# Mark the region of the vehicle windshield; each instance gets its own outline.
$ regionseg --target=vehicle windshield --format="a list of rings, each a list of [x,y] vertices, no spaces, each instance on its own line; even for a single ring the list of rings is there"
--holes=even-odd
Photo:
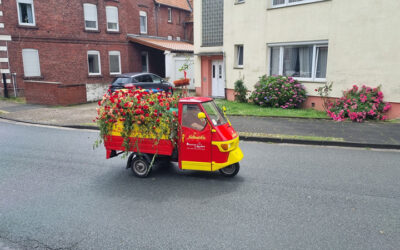
[[[114,79],[112,83],[113,86],[119,86],[123,85],[127,83],[131,83],[132,82],[130,77],[118,77]]]
[[[217,126],[222,125],[227,123],[227,121],[224,115],[221,110],[214,102],[215,101],[212,101],[208,102],[202,103],[202,105],[204,108],[214,126]]]

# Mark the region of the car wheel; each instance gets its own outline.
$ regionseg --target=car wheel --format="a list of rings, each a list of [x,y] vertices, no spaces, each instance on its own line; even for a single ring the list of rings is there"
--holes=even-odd
[[[235,163],[219,170],[219,171],[223,176],[228,177],[234,177],[239,172],[240,168],[240,167],[239,163]]]
[[[134,174],[138,177],[143,178],[147,177],[150,172],[151,172],[150,163],[143,157],[137,156],[136,158],[132,159],[131,163],[131,167]]]

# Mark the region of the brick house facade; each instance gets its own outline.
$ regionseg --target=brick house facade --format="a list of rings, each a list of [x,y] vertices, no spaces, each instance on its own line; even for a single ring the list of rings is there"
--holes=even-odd
[[[191,12],[191,6],[187,0],[167,1],[169,5],[157,0],[64,0],[60,1],[36,0],[13,0],[11,1],[0,1],[0,10],[3,15],[0,18],[0,28],[0,58],[8,59],[0,59],[0,70],[7,75],[9,92],[13,92],[13,82],[17,84],[18,94],[26,97],[28,103],[37,103],[55,105],[65,105],[93,101],[103,94],[115,75],[122,72],[139,72],[143,70],[142,63],[144,50],[147,54],[148,71],[164,76],[163,61],[163,53],[131,42],[127,38],[128,34],[135,34],[160,38],[186,41],[190,40],[184,35],[191,32],[186,29],[191,27],[185,23]],[[143,19],[146,23],[145,27],[147,32],[143,32]]]

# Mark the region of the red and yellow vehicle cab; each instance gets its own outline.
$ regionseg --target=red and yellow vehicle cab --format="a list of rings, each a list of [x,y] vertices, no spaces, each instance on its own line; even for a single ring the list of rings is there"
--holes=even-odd
[[[178,162],[181,169],[199,170],[206,171],[213,171],[220,170],[221,173],[227,175],[236,175],[239,170],[239,161],[244,157],[239,147],[239,139],[238,135],[228,120],[211,98],[191,97],[179,100],[179,120],[181,125],[180,138],[178,143],[179,155]]]
[[[239,136],[221,110],[214,102],[212,98],[200,97],[188,97],[179,99],[178,108],[178,117],[180,125],[178,140],[175,145],[166,139],[161,139],[158,144],[152,147],[148,147],[150,138],[145,138],[138,141],[138,146],[130,148],[133,152],[128,159],[127,167],[132,169],[135,175],[139,177],[145,177],[150,173],[152,157],[156,153],[158,158],[167,158],[173,161],[177,161],[180,169],[187,170],[212,171],[218,170],[225,176],[234,177],[239,171],[240,167],[239,162],[243,159],[243,154],[239,146]],[[118,155],[117,151],[123,151],[122,140],[118,139],[118,134],[113,133],[112,138],[105,140],[105,145],[108,158]],[[136,152],[135,148],[143,148],[140,153]]]

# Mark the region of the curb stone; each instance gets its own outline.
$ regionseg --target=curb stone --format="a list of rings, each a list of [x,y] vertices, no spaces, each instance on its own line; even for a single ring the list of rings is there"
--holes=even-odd
[[[270,143],[278,143],[297,144],[304,145],[327,146],[331,146],[348,147],[363,148],[386,149],[393,149],[400,150],[400,145],[386,144],[379,144],[361,143],[349,142],[327,141],[310,140],[292,139],[275,138],[265,137],[240,136],[240,140],[247,141],[252,141]]]

